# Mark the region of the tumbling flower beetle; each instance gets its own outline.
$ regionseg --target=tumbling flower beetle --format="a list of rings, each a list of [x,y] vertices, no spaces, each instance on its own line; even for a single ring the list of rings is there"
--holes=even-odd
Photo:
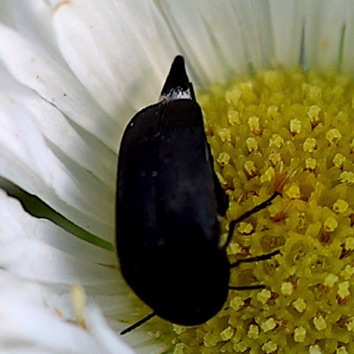
[[[262,285],[239,287],[229,287],[230,268],[244,262],[267,259],[278,253],[277,251],[257,257],[245,259],[233,264],[229,262],[226,251],[227,246],[231,240],[236,223],[270,204],[279,193],[273,194],[269,199],[231,223],[228,238],[224,245],[220,245],[220,231],[218,217],[224,216],[228,207],[228,200],[221,187],[213,168],[213,159],[205,133],[201,109],[196,101],[193,87],[186,74],[183,57],[176,56],[162,90],[160,101],[139,111],[130,121],[124,133],[120,147],[118,168],[116,223],[116,233],[117,249],[122,275],[140,299],[153,309],[153,313],[122,332],[124,334],[156,315],[173,323],[183,325],[197,325],[205,322],[218,313],[225,303],[229,289],[251,289],[264,287]]]

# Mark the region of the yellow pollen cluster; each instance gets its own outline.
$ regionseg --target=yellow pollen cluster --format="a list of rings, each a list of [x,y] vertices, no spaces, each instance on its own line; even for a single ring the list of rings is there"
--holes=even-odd
[[[260,72],[253,78],[232,83],[224,87],[212,87],[208,93],[197,98],[203,110],[208,138],[214,157],[216,173],[229,198],[229,208],[221,226],[225,237],[230,222],[266,199],[275,191],[281,192],[283,196],[275,198],[269,207],[251,216],[236,226],[232,241],[228,248],[230,263],[245,257],[253,257],[277,250],[281,253],[268,260],[241,264],[231,270],[230,286],[263,284],[266,288],[240,291],[230,290],[228,299],[221,311],[205,324],[194,327],[173,326],[173,334],[166,335],[175,353],[181,354],[198,353],[277,353],[335,353],[339,354],[354,353],[354,150],[354,81],[344,76],[297,70]]]

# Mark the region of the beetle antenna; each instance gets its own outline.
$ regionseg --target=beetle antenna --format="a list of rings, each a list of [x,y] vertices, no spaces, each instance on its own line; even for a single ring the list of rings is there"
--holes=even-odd
[[[181,99],[186,99],[195,100],[195,95],[192,83],[190,82],[186,72],[185,67],[184,58],[178,54],[175,58],[172,64],[171,68],[164,85],[160,96],[160,100],[166,100],[171,101]]]
[[[145,317],[127,328],[120,332],[120,335],[124,335],[128,333],[137,328],[143,324],[148,321],[156,315],[153,311],[152,313],[151,313]]]
[[[255,206],[255,207],[245,213],[236,219],[230,222],[228,236],[226,242],[224,246],[226,248],[231,241],[236,225],[237,224],[255,213],[256,213],[269,206],[272,202],[277,196],[281,196],[281,192],[274,192],[271,197],[266,200],[260,204]]]

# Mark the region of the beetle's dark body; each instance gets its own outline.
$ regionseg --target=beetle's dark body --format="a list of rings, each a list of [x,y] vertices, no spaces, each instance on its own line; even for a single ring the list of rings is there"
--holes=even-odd
[[[220,246],[218,214],[224,215],[227,208],[227,200],[215,175],[213,168],[213,159],[206,139],[201,109],[195,100],[193,89],[185,72],[183,58],[177,57],[172,66],[161,95],[163,99],[158,103],[143,109],[134,116],[127,127],[121,142],[118,167],[117,230],[117,249],[123,276],[134,291],[157,315],[171,322],[183,325],[195,325],[207,321],[221,309],[227,298],[230,268],[225,248]]]

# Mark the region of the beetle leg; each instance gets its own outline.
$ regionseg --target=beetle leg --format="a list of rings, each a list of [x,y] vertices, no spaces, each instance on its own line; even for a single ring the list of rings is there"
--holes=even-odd
[[[281,196],[281,192],[274,192],[272,196],[260,204],[256,206],[242,215],[236,219],[230,222],[229,226],[229,230],[227,240],[224,247],[226,248],[231,241],[236,224],[244,220],[255,213],[269,206],[272,202],[277,196]]]
[[[281,251],[278,250],[265,254],[259,256],[242,259],[240,259],[230,265],[230,268],[235,267],[242,263],[257,262],[255,261],[267,260],[278,254],[280,254],[280,252]],[[266,285],[259,284],[255,284],[257,285],[241,286],[230,286],[229,284],[228,288],[231,290],[247,290],[260,289],[264,289]]]
[[[278,254],[280,254],[280,250],[277,250],[272,252],[258,256],[242,259],[240,259],[230,265],[230,268],[235,267],[242,263],[257,262],[255,261],[267,260]],[[247,290],[260,289],[264,289],[266,285],[259,284],[255,284],[257,285],[241,286],[230,286],[229,284],[228,288],[231,290]]]
[[[240,259],[235,262],[230,264],[230,267],[235,267],[242,263],[247,263],[254,262],[258,261],[267,260],[278,254],[280,254],[280,252],[279,250],[275,250],[275,251],[258,256],[248,258]]]
[[[120,335],[123,335],[130,332],[146,322],[152,318],[156,315],[153,311],[152,313],[151,313],[142,319],[138,321],[132,325],[120,332]]]
[[[265,287],[265,285],[259,284],[257,285],[241,286],[229,286],[227,287],[231,290],[249,290],[260,289],[264,289]]]

